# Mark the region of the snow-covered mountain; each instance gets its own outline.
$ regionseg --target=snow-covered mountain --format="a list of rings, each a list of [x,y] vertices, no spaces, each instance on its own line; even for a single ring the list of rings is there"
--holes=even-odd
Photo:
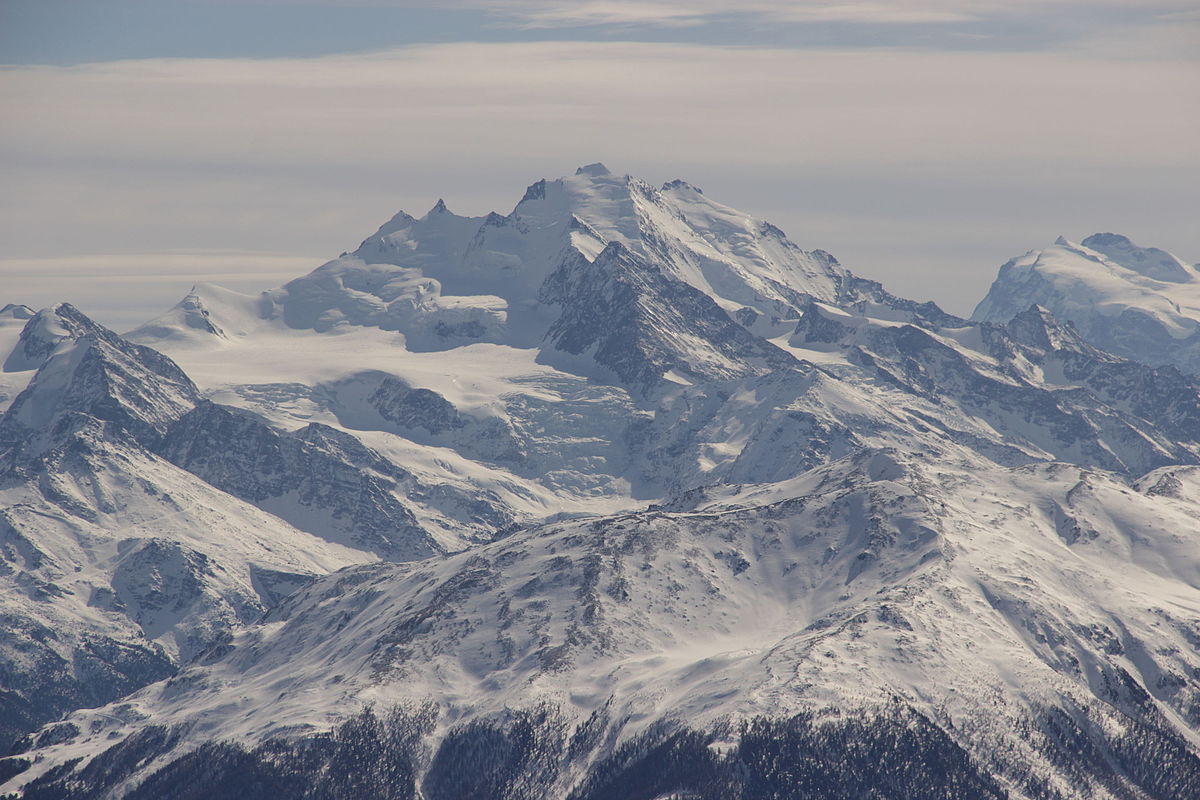
[[[1061,320],[1073,323],[1087,341],[1114,354],[1153,365],[1172,364],[1191,374],[1200,373],[1200,269],[1160,249],[1139,247],[1122,235],[1098,232],[1078,244],[1059,238],[1052,247],[1030,252],[1003,265],[988,293],[975,310],[972,319],[1002,323],[1035,304],[1046,308]]]
[[[127,342],[65,304],[30,317],[13,351],[29,359],[41,351],[46,358],[0,420],[0,546],[4,555],[0,600],[8,634],[0,639],[5,691],[0,696],[0,733],[9,738],[75,707],[105,703],[173,671],[174,666],[222,639],[313,576],[366,559],[367,555],[298,531],[277,518],[212,487],[156,454],[156,447],[200,401],[195,385],[169,359],[150,349]]]
[[[1,393],[13,396],[0,422],[6,618],[30,633],[0,640],[10,736],[84,706],[29,738],[0,774],[27,797],[234,797],[846,797],[1185,798],[1200,792],[1200,633],[1195,491],[1200,483],[1200,381],[1190,373],[1113,354],[1033,301],[994,322],[972,322],[891,294],[818,250],[802,251],[773,226],[714,202],[682,180],[656,187],[592,164],[563,179],[533,183],[510,213],[460,218],[441,201],[420,220],[400,212],[353,252],[258,298],[200,284],[175,308],[120,338],[69,307],[0,310]],[[1165,259],[1106,240],[1100,244],[1159,283],[1175,274]],[[106,684],[85,667],[97,641],[111,642]]]
[[[420,220],[400,212],[352,253],[331,262],[265,298],[290,326],[326,331],[345,323],[400,331],[409,351],[438,351],[480,341],[539,350],[539,361],[594,377],[615,377],[640,395],[652,394],[662,380],[709,380],[758,373],[790,361],[786,354],[752,334],[783,334],[806,297],[834,300],[842,289],[847,274],[830,256],[798,249],[778,229],[708,200],[698,189],[678,180],[658,188],[629,176],[618,178],[598,163],[580,169],[574,176],[532,184],[510,215],[456,216],[441,201]]]
[[[1005,470],[977,460],[924,466],[894,452],[867,450],[782,483],[722,488],[664,510],[537,527],[441,561],[363,566],[319,581],[278,606],[258,625],[178,674],[102,711],[77,713],[42,753],[56,763],[86,755],[135,730],[103,764],[101,786],[117,786],[149,762],[156,796],[176,796],[196,775],[194,761],[171,759],[215,738],[247,744],[323,731],[347,717],[347,708],[437,705],[430,752],[360,751],[360,758],[414,758],[426,797],[494,796],[607,797],[646,784],[637,772],[681,760],[689,768],[666,775],[662,793],[763,798],[754,783],[786,788],[787,770],[804,770],[805,739],[794,762],[784,752],[761,764],[738,755],[750,746],[740,720],[812,719],[846,751],[829,763],[879,787],[905,769],[956,756],[963,765],[920,786],[893,785],[894,797],[1186,797],[1200,778],[1194,747],[1200,573],[1196,468],[1162,470],[1135,485],[1060,462]],[[925,743],[894,743],[874,765],[853,763],[859,742],[840,725],[890,716],[940,733]],[[265,770],[278,753],[268,748],[254,755],[226,750],[204,755],[204,771],[229,786]],[[50,794],[90,778],[44,778],[37,789]],[[693,747],[655,761],[691,730]]]

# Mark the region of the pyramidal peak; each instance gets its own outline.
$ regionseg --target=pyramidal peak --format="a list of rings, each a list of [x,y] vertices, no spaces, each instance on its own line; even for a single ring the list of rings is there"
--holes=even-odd
[[[608,168],[601,162],[596,162],[591,164],[585,165],[578,168],[575,173],[577,175],[586,175],[598,177],[610,176],[612,174]]]
[[[4,318],[22,320],[28,320],[35,314],[34,310],[23,304],[8,303],[0,309],[0,318]]]
[[[665,192],[670,191],[677,191],[681,190],[694,192],[703,195],[703,190],[699,187],[684,180],[680,179],[675,179],[664,183],[661,187],[661,191]]]

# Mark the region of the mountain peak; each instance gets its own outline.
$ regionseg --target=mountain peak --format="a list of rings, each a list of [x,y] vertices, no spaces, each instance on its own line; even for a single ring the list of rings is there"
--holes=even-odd
[[[9,303],[0,309],[0,317],[6,317],[12,319],[28,320],[36,313],[29,307],[23,304],[17,304]]]
[[[16,347],[8,356],[2,369],[7,372],[21,371],[38,368],[49,358],[59,344],[68,340],[76,340],[88,334],[98,332],[102,328],[68,302],[64,302],[30,315],[21,333]]]
[[[1170,253],[1157,248],[1139,246],[1123,235],[1111,233],[1097,233],[1083,240],[1082,245],[1101,254],[1115,263],[1152,279],[1172,283],[1187,283],[1196,280],[1195,270]]]
[[[577,175],[587,175],[597,177],[603,177],[612,175],[609,170],[602,162],[596,162],[591,164],[585,165],[578,168],[575,173]]]
[[[1054,247],[1031,251],[1006,263],[972,316],[977,321],[1005,323],[1034,304],[1047,308],[1060,323],[1072,322],[1080,337],[1091,345],[1121,357],[1156,366],[1170,363],[1193,375],[1200,371],[1200,277],[1193,268],[1165,250],[1137,245],[1124,235],[1106,232],[1091,235],[1078,244],[1060,237]]]
[[[543,178],[527,187],[526,191],[518,205],[528,202],[537,200],[544,199],[546,191],[547,181]]]
[[[699,194],[704,194],[701,188],[681,179],[675,179],[664,183],[661,187],[661,191],[682,190],[689,190]]]
[[[58,335],[37,339],[53,345],[30,382],[0,419],[0,440],[10,443],[31,441],[36,434],[50,433],[52,438],[33,445],[53,444],[53,423],[64,416],[81,414],[112,423],[138,437],[155,437],[199,400],[199,390],[172,360],[154,350],[130,342],[94,322],[65,303],[53,309],[62,331],[51,330]],[[41,313],[27,325],[27,330],[36,330]]]
[[[248,335],[268,312],[269,304],[265,295],[255,296],[245,295],[211,283],[201,282],[195,284],[184,298],[169,310],[123,335],[127,341],[156,347],[168,342],[202,344],[214,338],[225,340]]]
[[[1080,242],[1085,246],[1094,249],[1099,249],[1116,246],[1128,248],[1134,246],[1131,240],[1126,236],[1109,232],[1102,232],[1091,235]]]
[[[1077,334],[1069,322],[1063,325],[1050,310],[1039,304],[1034,303],[1024,311],[1017,314],[1005,324],[1005,328],[1014,339],[1024,344],[1044,349],[1048,351],[1067,349],[1078,350],[1081,345]]]

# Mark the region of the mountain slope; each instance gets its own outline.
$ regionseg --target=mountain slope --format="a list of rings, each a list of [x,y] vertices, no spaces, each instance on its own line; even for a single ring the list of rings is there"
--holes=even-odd
[[[16,346],[23,357],[40,351],[30,343],[44,342],[50,348],[43,363],[0,419],[0,543],[4,556],[0,586],[0,610],[14,635],[0,640],[0,668],[5,680],[0,700],[0,736],[8,740],[75,707],[104,703],[172,672],[175,667],[260,616],[265,609],[315,575],[368,559],[374,549],[412,558],[440,550],[435,545],[408,551],[394,545],[406,537],[430,541],[422,529],[387,525],[382,534],[392,550],[364,538],[395,519],[385,515],[400,503],[381,489],[358,496],[350,524],[336,524],[347,490],[372,480],[351,458],[383,460],[343,433],[314,431],[298,438],[288,481],[302,489],[292,508],[323,507],[335,520],[307,523],[308,534],[202,480],[204,470],[183,471],[198,462],[233,465],[239,453],[200,416],[221,414],[170,359],[144,346],[129,343],[65,304],[32,315]],[[257,429],[261,438],[273,435],[263,422],[248,421],[239,435]],[[264,498],[240,491],[232,493],[257,502]],[[331,536],[331,529],[353,535]]]
[[[396,495],[409,475],[347,434],[315,423],[297,432],[279,433],[252,415],[205,401],[181,418],[156,449],[159,454],[217,488],[267,510],[298,527],[330,540],[393,560],[412,560],[443,552],[443,548],[422,529],[413,514]]]
[[[1200,608],[1200,551],[1193,535],[1200,510],[1192,500],[1130,489],[1106,476],[1059,463],[1003,471],[974,462],[923,467],[894,452],[867,451],[785,483],[728,489],[694,507],[542,527],[440,562],[365,567],[322,580],[290,599],[218,657],[125,701],[156,725],[182,726],[176,756],[204,740],[227,738],[246,743],[325,728],[353,706],[435,703],[443,720],[432,732],[433,761],[475,726],[500,723],[507,709],[553,708],[570,728],[592,724],[595,744],[574,762],[562,752],[534,782],[531,796],[563,796],[587,784],[623,743],[686,728],[719,737],[732,720],[812,714],[880,714],[891,699],[932,724],[1014,797],[1184,797],[1200,773],[1191,749],[1199,691],[1193,621]],[[1062,763],[1063,747],[1091,747],[1118,764],[1123,740],[1103,731],[1119,721],[1176,748],[1179,785],[1165,788],[1133,770],[1087,762]],[[92,742],[145,728],[82,711],[73,722],[84,733],[49,750],[56,760],[95,750]],[[1186,486],[1198,480],[1191,467],[1169,475]],[[235,708],[223,687],[239,686]],[[440,779],[430,765],[424,786]]]
[[[799,322],[790,343],[835,348],[878,379],[945,409],[933,416],[942,425],[958,410],[1000,432],[1006,444],[1051,454],[1052,458],[1137,475],[1164,464],[1196,462],[1195,424],[1200,421],[1200,384],[1170,368],[1157,370],[1110,356],[1088,345],[1045,313],[1034,310],[1018,316],[1006,327],[960,323],[950,327],[930,327],[850,316],[839,310],[815,303]],[[990,457],[1004,460],[997,450]],[[1156,394],[1144,394],[1152,386]]]

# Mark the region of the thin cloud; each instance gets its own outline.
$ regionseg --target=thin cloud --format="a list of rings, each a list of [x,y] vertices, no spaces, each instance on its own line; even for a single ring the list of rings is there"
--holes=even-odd
[[[986,227],[1015,252],[1042,244],[1046,235],[1089,233],[1089,219],[1056,222],[1102,199],[1113,212],[1095,227],[1121,230],[1147,243],[1196,253],[1194,221],[1185,217],[1200,158],[1194,143],[1200,82],[1192,63],[1158,58],[1117,63],[1100,52],[1021,53],[894,50],[799,50],[652,44],[558,42],[421,46],[380,53],[304,59],[168,59],[0,70],[0,106],[10,111],[0,131],[0,257],[225,247],[268,252],[311,253],[311,265],[352,246],[399,207],[421,214],[441,195],[459,212],[508,211],[527,182],[597,160],[659,181],[681,176],[702,183],[718,173],[743,190],[713,196],[749,210],[820,208],[834,187],[857,175],[835,235],[823,240],[800,211],[770,214],[803,246],[877,253],[904,246],[928,254],[951,207],[959,225]],[[957,292],[956,308],[970,308],[991,275],[968,281],[943,253],[945,272],[928,260],[923,274],[943,274],[940,301]],[[20,301],[37,276],[29,271],[0,275],[8,300]],[[912,241],[897,242],[876,223],[888,215],[912,219]],[[853,267],[883,280],[902,258]],[[749,181],[777,183],[770,206]],[[1003,202],[991,203],[998,176],[1004,177]],[[826,174],[819,189],[810,183],[816,172]]]
[[[842,23],[872,25],[943,25],[1002,20],[1020,20],[1026,25],[1036,25],[1039,19],[1052,19],[1067,15],[1117,14],[1147,20],[1160,19],[1166,22],[1175,17],[1192,18],[1194,6],[1185,0],[1010,0],[1003,2],[948,0],[898,0],[839,3],[822,0],[745,0],[734,5],[722,0],[685,0],[630,2],[619,0],[574,0],[569,2],[540,0],[462,0],[451,5],[479,9],[507,17],[526,27],[568,27],[614,25],[699,25],[707,21],[737,17],[756,18],[764,22],[787,23]]]
[[[971,22],[980,18],[962,9],[940,8],[916,5],[909,6],[878,3],[833,4],[817,3],[741,4],[735,9],[701,3],[609,2],[597,1],[555,5],[543,8],[542,4],[493,8],[510,14],[522,26],[530,29],[593,26],[644,26],[651,25],[675,27],[702,25],[716,18],[742,17],[756,19],[763,22],[816,23],[841,22],[879,24],[937,24]]]
[[[553,28],[604,25],[651,25],[677,27],[702,24],[709,15],[707,11],[690,6],[671,3],[637,2],[609,2],[601,1],[503,9],[516,18],[523,28]]]
[[[818,163],[902,160],[959,160],[1028,158],[1194,164],[1195,71],[1172,61],[1115,62],[1071,55],[898,51],[807,51],[625,43],[532,43],[424,46],[368,55],[266,60],[142,60],[78,67],[39,67],[6,70],[0,83],[0,104],[15,112],[0,132],[0,153],[45,159],[95,157],[145,162],[180,159],[277,163],[375,158],[390,162],[413,150],[448,155],[535,147],[565,153],[602,150],[617,142],[636,142],[643,154],[704,161],[739,147],[743,159]],[[1113,97],[1122,97],[1122,114],[1107,115]]]
[[[128,330],[173,306],[197,282],[211,282],[250,294],[276,287],[316,266],[312,257],[246,252],[213,251],[186,253],[173,252],[0,259],[0,284],[6,292],[0,303],[19,302],[37,309],[65,301],[71,302],[103,323],[119,331]]]

